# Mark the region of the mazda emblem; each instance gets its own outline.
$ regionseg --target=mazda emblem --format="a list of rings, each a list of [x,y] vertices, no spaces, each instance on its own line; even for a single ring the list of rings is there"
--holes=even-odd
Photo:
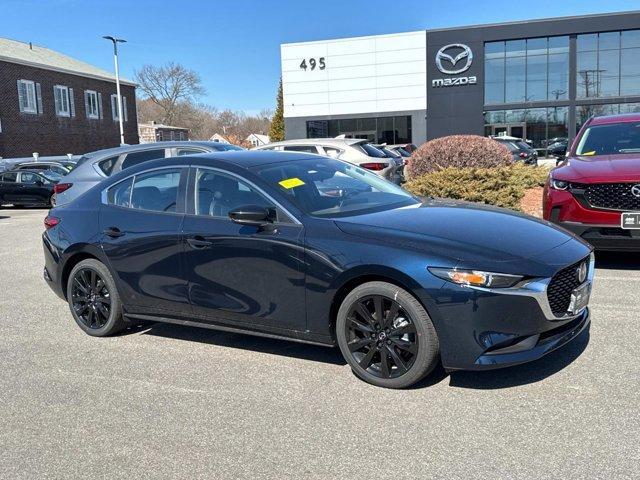
[[[435,61],[438,68],[442,73],[452,75],[459,74],[469,69],[473,60],[473,54],[470,48],[467,45],[455,43],[457,44],[451,44],[444,46],[437,51]],[[451,69],[444,67],[442,61],[445,60],[449,62],[453,68]],[[449,50],[459,50],[459,49],[463,50],[455,55],[446,53]],[[464,64],[458,68],[455,68],[457,64],[464,60]]]
[[[631,188],[631,192],[635,197],[639,197],[640,199],[640,184],[636,184]]]
[[[587,277],[588,269],[587,262],[583,262],[577,269],[576,274],[577,272],[577,278],[580,284],[584,283]]]

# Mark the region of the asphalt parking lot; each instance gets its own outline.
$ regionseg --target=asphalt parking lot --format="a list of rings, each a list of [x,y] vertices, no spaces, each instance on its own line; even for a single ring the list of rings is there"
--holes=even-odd
[[[85,335],[73,321],[66,304],[55,296],[42,280],[41,230],[46,209],[15,210],[4,208],[0,214],[0,478],[325,478],[637,478],[640,467],[640,318],[640,255],[599,255],[593,296],[591,329],[569,345],[539,361],[527,365],[484,373],[436,373],[412,390],[394,391],[373,387],[355,378],[337,350],[172,325],[154,324],[113,338],[97,339]]]

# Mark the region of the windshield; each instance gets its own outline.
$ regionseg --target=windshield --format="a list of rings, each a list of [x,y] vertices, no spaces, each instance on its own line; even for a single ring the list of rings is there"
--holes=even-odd
[[[576,155],[587,156],[610,155],[617,154],[640,153],[640,122],[627,122],[621,123],[602,125],[596,125],[588,127],[581,138],[576,151]]]
[[[420,203],[417,199],[399,187],[366,170],[345,162],[326,158],[308,158],[294,161],[268,165],[255,168],[259,176],[286,195],[301,210],[311,215],[321,217],[338,217],[355,215],[412,205]]]

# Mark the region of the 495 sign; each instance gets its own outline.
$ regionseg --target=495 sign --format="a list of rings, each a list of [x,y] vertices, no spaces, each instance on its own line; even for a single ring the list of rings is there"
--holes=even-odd
[[[316,58],[303,59],[299,66],[301,70],[302,69],[306,71],[308,68],[315,71],[316,67],[320,70],[324,70],[326,68],[325,57],[319,57],[316,62]]]

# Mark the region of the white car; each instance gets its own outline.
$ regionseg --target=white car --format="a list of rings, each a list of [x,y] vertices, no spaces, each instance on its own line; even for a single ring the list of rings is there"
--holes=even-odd
[[[284,140],[253,148],[256,150],[267,150],[300,152],[317,154],[342,160],[372,171],[382,177],[397,184],[402,183],[402,160],[398,161],[376,147],[369,141],[365,139],[341,138],[313,138],[309,139]]]

